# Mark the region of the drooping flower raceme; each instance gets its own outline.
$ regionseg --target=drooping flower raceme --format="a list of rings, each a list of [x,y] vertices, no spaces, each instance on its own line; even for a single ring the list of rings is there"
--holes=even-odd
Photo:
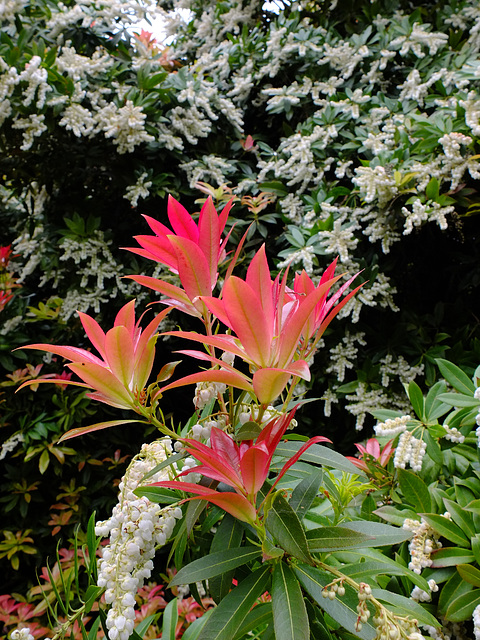
[[[106,621],[110,640],[128,640],[133,630],[135,619],[135,596],[138,590],[151,575],[156,545],[163,546],[171,535],[175,524],[175,519],[182,517],[182,510],[178,507],[161,508],[158,504],[150,502],[146,497],[137,497],[134,492],[142,483],[144,476],[162,462],[173,452],[170,438],[165,438],[159,441],[143,445],[141,451],[133,460],[119,486],[119,500],[108,520],[96,523],[95,534],[104,537],[110,536],[109,544],[102,549],[102,557],[99,562],[98,586],[106,587],[105,600],[110,606]],[[166,467],[153,476],[153,481],[168,478],[172,473],[171,467]]]

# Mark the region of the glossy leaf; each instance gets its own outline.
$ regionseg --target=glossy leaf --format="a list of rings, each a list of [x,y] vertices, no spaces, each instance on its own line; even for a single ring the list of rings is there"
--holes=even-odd
[[[475,391],[475,386],[470,378],[458,367],[449,361],[442,359],[435,359],[436,362],[444,378],[448,382],[459,392],[468,395],[473,395]]]
[[[248,576],[224,598],[213,611],[199,635],[197,640],[232,640],[238,630],[243,623],[255,602],[267,590],[270,580],[270,570],[269,566],[264,566]]]
[[[462,529],[449,519],[444,516],[435,514],[422,514],[423,519],[442,536],[453,543],[462,547],[470,547],[470,538],[466,536]]]
[[[372,589],[372,595],[380,601],[387,604],[389,609],[401,615],[417,619],[420,624],[440,627],[440,624],[433,615],[426,611],[426,609],[410,598],[382,589]]]
[[[272,606],[272,602],[264,602],[255,605],[248,614],[236,634],[234,640],[247,637],[248,638],[252,631],[267,624],[273,623]]]
[[[310,563],[312,562],[304,530],[297,515],[292,508],[281,494],[277,493],[272,502],[267,512],[266,523],[267,528],[277,542],[286,552],[304,562]]]
[[[290,499],[289,503],[292,508],[300,519],[301,519],[308,510],[317,495],[322,480],[323,474],[322,470],[313,468],[312,473],[302,480],[295,488]]]
[[[467,538],[471,538],[476,535],[477,532],[473,520],[473,514],[463,508],[453,500],[444,499],[444,503],[447,510],[451,515],[453,521],[463,532]]]
[[[192,562],[179,570],[169,584],[170,587],[182,584],[188,584],[208,579],[222,574],[236,568],[253,560],[261,555],[261,551],[259,547],[249,546],[244,547],[227,549],[209,554]]]
[[[226,514],[218,527],[211,544],[210,551],[212,553],[222,550],[232,549],[240,547],[243,538],[244,530],[240,522],[234,518],[230,514]],[[234,576],[234,570],[224,572],[221,576],[212,577],[209,581],[209,586],[210,594],[217,604],[225,597],[232,587],[232,580]]]
[[[460,564],[457,566],[457,570],[462,578],[467,582],[473,585],[473,586],[480,587],[480,570],[470,564]]]
[[[408,395],[413,408],[419,419],[423,421],[425,418],[425,401],[421,390],[419,386],[413,381],[408,385]]]
[[[352,474],[359,475],[363,475],[363,473],[342,455],[333,450],[321,445],[314,444],[301,456],[301,460],[315,464],[319,464]],[[302,447],[302,443],[289,441],[280,443],[277,448],[275,454],[281,456],[290,458]]]
[[[432,558],[432,568],[440,568],[454,566],[461,564],[467,564],[475,561],[474,554],[468,549],[463,549],[455,547],[444,547],[433,552],[431,556]]]
[[[423,512],[430,512],[432,508],[430,494],[427,486],[423,480],[415,473],[402,469],[398,469],[398,477],[400,489],[405,497],[405,501],[415,509],[418,513]]]
[[[176,629],[178,618],[178,601],[176,597],[170,601],[165,609],[163,614],[162,635],[162,640],[175,640],[176,636]]]
[[[351,530],[343,526],[325,526],[307,531],[306,535],[307,541],[310,551],[318,551],[322,552],[343,550],[350,548],[361,548],[367,546],[373,545],[373,538],[362,533]]]
[[[288,565],[283,562],[279,562],[274,566],[272,581],[272,588],[271,592],[275,635],[276,640],[304,640],[309,637],[310,633],[307,613],[301,588],[295,575]]]
[[[438,603],[438,612],[441,616],[445,616],[446,610],[455,599],[464,594],[472,591],[472,585],[464,580],[456,570],[455,572],[447,581],[443,586],[440,592]]]
[[[445,614],[446,619],[452,622],[459,622],[470,619],[475,609],[480,603],[480,589],[475,589],[459,596],[450,602]]]
[[[356,637],[365,640],[373,640],[376,636],[376,630],[369,621],[362,625],[361,629],[357,631],[356,626],[358,615],[356,608],[358,604],[358,596],[357,592],[347,585],[345,585],[346,592],[344,596],[333,599],[323,597],[323,587],[332,582],[332,576],[328,573],[307,565],[299,564],[294,567],[294,571],[301,584],[307,592],[317,603],[324,610],[342,626]]]
[[[382,546],[387,546],[401,543],[411,538],[412,533],[401,528],[394,527],[381,523],[363,520],[344,522],[341,526],[370,537],[371,542],[367,546],[371,546],[375,547]]]

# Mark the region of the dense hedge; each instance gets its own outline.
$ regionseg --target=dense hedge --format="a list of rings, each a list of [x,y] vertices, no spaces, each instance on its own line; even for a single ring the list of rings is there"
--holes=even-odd
[[[146,11],[169,11],[173,4],[165,1],[158,10],[141,3],[101,2],[13,2],[2,5],[0,45],[0,170],[1,174],[0,245],[13,247],[13,256],[0,265],[5,290],[14,296],[1,307],[2,435],[10,444],[2,449],[2,508],[8,517],[7,532],[34,538],[25,544],[38,554],[15,553],[33,585],[34,567],[60,533],[71,536],[74,523],[90,513],[91,506],[105,512],[114,496],[96,491],[121,475],[113,454],[131,455],[148,435],[125,429],[107,439],[88,437],[73,449],[55,446],[59,433],[90,420],[93,409],[84,398],[59,386],[54,396],[41,387],[13,397],[14,381],[38,374],[39,357],[11,349],[26,343],[44,341],[86,346],[74,310],[96,314],[106,327],[128,296],[146,296],[122,275],[135,272],[153,273],[153,266],[122,249],[146,229],[140,213],[164,219],[168,192],[194,211],[198,199],[211,192],[219,204],[235,196],[233,246],[250,224],[247,252],[265,242],[272,265],[302,269],[317,277],[336,255],[346,273],[360,272],[367,284],[328,335],[314,365],[313,395],[324,399],[303,409],[309,432],[326,433],[345,451],[356,437],[354,426],[370,425],[369,410],[406,408],[401,384],[422,377],[429,386],[435,381],[434,358],[447,356],[471,372],[479,361],[478,322],[479,247],[478,210],[480,107],[480,13],[474,0],[416,3],[401,0],[279,3],[279,14],[264,10],[260,1],[197,2],[178,3],[190,10],[191,20],[169,17],[174,44],[164,51],[144,37],[131,37],[125,26]],[[9,588],[20,588],[24,579],[11,570]],[[42,373],[62,370],[59,362],[42,368]],[[179,401],[165,398],[167,413]],[[11,549],[7,533],[0,554]]]

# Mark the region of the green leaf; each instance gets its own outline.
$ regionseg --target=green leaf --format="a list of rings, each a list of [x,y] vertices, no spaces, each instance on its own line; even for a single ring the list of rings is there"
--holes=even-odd
[[[152,502],[160,504],[169,504],[178,503],[181,499],[176,491],[158,486],[146,486],[144,487],[140,487],[134,490],[134,494],[140,497],[147,497]]]
[[[218,527],[214,537],[209,551],[213,553],[217,551],[230,549],[240,547],[243,537],[244,529],[241,523],[229,514],[225,514],[224,518]],[[225,597],[232,587],[232,580],[234,576],[234,570],[226,572],[219,576],[214,577],[209,580],[209,590],[212,597],[217,604]]]
[[[390,505],[386,505],[377,509],[373,512],[374,514],[390,523],[398,526],[402,526],[406,518],[410,519],[418,520],[418,514],[410,509],[400,509],[396,507]]]
[[[166,467],[170,466],[174,463],[179,461],[185,458],[185,454],[181,453],[177,453],[169,456],[162,462],[157,465],[146,474],[143,478],[142,482],[143,482],[156,474],[161,470]]]
[[[407,503],[412,506],[418,512],[430,512],[432,507],[431,500],[427,485],[425,483],[419,476],[412,472],[402,469],[398,469],[398,475],[399,485]]]
[[[253,560],[261,555],[261,548],[254,546],[248,546],[244,547],[227,549],[209,554],[192,562],[179,570],[169,584],[170,587],[182,584],[188,584],[200,581],[205,580],[236,568]]]
[[[356,475],[364,475],[361,471],[346,458],[342,455],[331,449],[322,445],[314,444],[305,452],[301,455],[300,460],[311,463],[330,467]],[[290,458],[297,453],[303,443],[295,442],[281,442],[274,453],[279,456]]]
[[[201,617],[196,619],[186,630],[182,637],[182,640],[198,640],[198,639],[203,628],[206,624],[214,609],[210,609],[203,613]]]
[[[477,533],[476,535],[472,537],[471,541],[471,545],[472,551],[475,557],[475,561],[479,564],[480,564],[480,534]]]
[[[440,394],[439,399],[443,402],[452,406],[457,407],[478,407],[479,403],[472,395],[470,396],[459,393],[450,392]]]
[[[302,480],[295,488],[290,499],[289,504],[298,516],[300,519],[307,512],[318,493],[319,488],[322,481],[323,474],[322,470],[314,469],[311,474]]]
[[[475,561],[474,555],[470,550],[457,548],[458,547],[444,547],[432,553],[432,568],[440,568],[454,566],[461,564],[468,564]]]
[[[343,550],[350,548],[359,548],[373,546],[373,538],[363,533],[354,531],[344,526],[325,526],[307,531],[306,536],[310,551],[318,551],[322,552]]]
[[[236,441],[253,440],[257,438],[261,431],[261,428],[259,424],[253,421],[249,421],[245,423],[236,431],[235,436]]]
[[[363,564],[372,562],[380,564],[386,568],[382,571],[378,571],[378,573],[396,575],[401,571],[403,575],[409,579],[415,585],[426,591],[429,589],[428,584],[425,578],[415,573],[398,562],[390,558],[377,549],[368,548],[358,551],[350,550],[335,553],[335,558],[344,563],[354,565],[361,569]]]
[[[356,608],[358,604],[358,593],[352,588],[348,584],[344,584],[345,588],[345,595],[331,600],[323,596],[324,592],[323,588],[332,582],[332,578],[331,574],[316,568],[306,565],[300,564],[293,567],[295,573],[306,591],[317,603],[324,610],[343,627],[357,638],[364,640],[373,640],[376,636],[376,631],[370,622],[363,624],[361,630],[357,631],[356,626],[358,617],[358,613]]]
[[[428,455],[435,463],[442,466],[444,461],[442,452],[437,440],[430,434],[430,428],[424,430],[423,437],[425,444],[426,442],[427,447],[426,451]]]
[[[446,619],[452,622],[460,622],[471,618],[474,610],[480,603],[480,589],[475,589],[459,596],[450,602],[445,614]]]
[[[457,570],[462,578],[462,579],[476,587],[480,587],[480,570],[470,564],[460,564],[457,566]]]
[[[424,397],[420,388],[413,380],[408,386],[408,395],[413,408],[416,414],[421,421],[425,421],[425,402]]]
[[[272,610],[272,602],[266,602],[255,605],[248,614],[235,636],[234,640],[246,637],[247,636],[248,638],[252,631],[263,625],[273,623]]]
[[[199,635],[197,640],[232,640],[258,598],[267,590],[270,579],[270,567],[266,566],[259,569],[246,578],[225,597],[213,611]]]
[[[162,640],[176,640],[176,628],[178,620],[178,601],[176,597],[170,601],[165,609],[163,614],[162,635]]]
[[[395,593],[382,589],[372,589],[372,595],[380,601],[389,604],[388,608],[395,613],[417,619],[420,624],[429,625],[436,627],[440,626],[439,621],[423,607],[418,603],[411,599]]]
[[[302,592],[298,581],[290,567],[283,562],[278,562],[275,566],[273,573],[271,594],[272,598],[273,616],[276,640],[304,640],[309,637],[310,633],[307,613]]]
[[[458,367],[452,363],[446,360],[438,358],[436,362],[444,378],[448,382],[459,392],[464,394],[473,396],[475,390],[475,386],[468,376]]]
[[[395,544],[399,544],[412,537],[411,532],[385,524],[364,520],[345,522],[341,526],[354,531],[369,536],[371,540],[370,544],[363,546],[370,546],[374,547],[391,545]]]
[[[434,177],[432,177],[426,186],[425,191],[426,197],[430,200],[436,201],[439,195],[439,181]]]
[[[433,514],[422,514],[423,519],[442,536],[448,540],[462,547],[470,547],[470,540],[456,524],[443,515]]]
[[[447,510],[451,515],[454,523],[461,528],[467,538],[472,538],[476,533],[476,529],[474,525],[472,512],[467,511],[454,501],[444,498],[444,503]]]
[[[307,563],[311,563],[312,559],[310,555],[304,530],[295,512],[279,491],[275,496],[267,513],[266,520],[267,529],[274,537],[278,545],[282,547],[287,553]]]

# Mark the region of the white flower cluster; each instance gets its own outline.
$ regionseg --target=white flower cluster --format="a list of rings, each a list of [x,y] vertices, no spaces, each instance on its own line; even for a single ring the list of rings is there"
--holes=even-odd
[[[196,384],[193,402],[197,410],[202,409],[212,400],[217,398],[218,394],[222,395],[226,389],[226,384],[222,383],[206,382],[201,382]]]
[[[389,354],[379,361],[380,365],[381,380],[382,386],[387,387],[389,386],[391,377],[395,377],[403,384],[407,384],[418,376],[423,374],[424,369],[424,365],[420,364],[415,366],[410,366],[403,356],[398,356],[394,359],[393,355]]]
[[[418,197],[412,204],[412,212],[406,207],[402,207],[402,212],[405,216],[405,221],[403,235],[409,235],[412,231],[414,227],[419,227],[427,221],[436,221],[441,229],[445,231],[448,227],[447,216],[454,212],[454,206],[442,207],[439,203],[430,201],[424,205]]]
[[[478,605],[475,609],[472,616],[473,620],[474,628],[474,632],[475,640],[480,640],[480,605]]]
[[[149,195],[149,190],[152,185],[153,184],[151,180],[147,180],[148,176],[148,172],[143,172],[138,178],[135,184],[127,187],[126,192],[123,197],[130,202],[132,207],[137,207],[138,201],[141,198],[147,198]]]
[[[411,420],[411,415],[404,415],[392,419],[388,419],[383,422],[378,423],[374,428],[376,435],[382,437],[394,437],[401,433],[405,432],[407,423]]]
[[[98,586],[106,588],[104,601],[111,606],[108,612],[106,623],[110,640],[128,640],[133,630],[135,619],[135,593],[151,575],[156,545],[163,546],[171,535],[175,524],[175,519],[183,517],[180,507],[169,507],[163,508],[144,497],[138,498],[133,491],[142,485],[143,477],[172,453],[172,443],[168,437],[159,441],[143,445],[141,451],[131,462],[119,486],[119,501],[108,520],[96,523],[95,534],[102,537],[110,536],[109,542],[102,550],[102,556],[99,561]],[[177,470],[170,467],[166,467],[149,478],[148,483],[169,479]]]
[[[409,464],[414,471],[417,472],[421,471],[423,459],[426,452],[426,444],[422,439],[418,439],[414,437],[412,432],[408,431],[404,431],[400,436],[396,449],[394,459],[394,467],[404,469]]]
[[[420,521],[407,518],[404,522],[403,528],[413,532],[414,534],[409,544],[409,550],[411,558],[408,568],[418,574],[420,574],[423,568],[430,567],[432,563],[431,554],[434,550],[442,547],[442,545],[438,540],[439,535],[435,531],[422,517]]]
[[[363,346],[367,345],[364,339],[365,334],[361,332],[354,334],[347,331],[341,342],[330,350],[329,354],[330,358],[330,363],[326,371],[328,373],[335,373],[338,382],[343,382],[345,378],[345,373],[347,369],[353,369],[358,352],[357,344]]]
[[[361,431],[367,414],[370,414],[380,407],[388,406],[403,411],[407,409],[408,405],[403,395],[391,395],[387,396],[384,390],[380,389],[369,389],[365,383],[359,383],[354,393],[345,396],[349,403],[345,408],[357,418],[356,429]]]
[[[448,424],[443,424],[443,426],[446,431],[445,439],[455,443],[463,443],[465,439],[465,436],[461,434],[461,432],[455,427],[449,427]]]
[[[426,591],[417,586],[414,587],[411,593],[410,597],[414,600],[418,602],[431,602],[432,592],[437,592],[439,589],[437,584],[433,578],[428,581],[429,588],[429,592]]]
[[[378,165],[374,168],[368,167],[357,167],[352,182],[359,188],[360,194],[363,198],[365,202],[369,203],[378,200],[378,206],[383,207],[394,198],[398,190],[393,175],[389,175],[383,166]]]
[[[10,636],[11,640],[34,640],[34,636],[33,635],[28,627],[22,627],[24,628],[13,630]]]
[[[391,47],[395,47],[402,46],[399,52],[401,56],[406,56],[411,51],[419,58],[423,58],[426,54],[422,51],[422,47],[428,47],[430,55],[434,55],[440,47],[446,46],[449,37],[445,34],[437,32],[430,32],[425,29],[430,25],[414,23],[411,33],[407,36],[400,36],[389,43]]]
[[[20,443],[24,441],[24,437],[21,432],[17,432],[8,438],[2,445],[0,451],[0,460],[3,460],[7,454],[14,450]]]

